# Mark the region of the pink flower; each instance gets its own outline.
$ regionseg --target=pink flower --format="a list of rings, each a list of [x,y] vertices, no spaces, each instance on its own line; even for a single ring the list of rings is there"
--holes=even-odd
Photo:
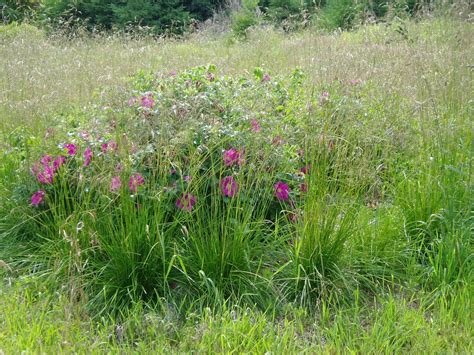
[[[169,76],[176,76],[177,74],[178,73],[174,70],[172,70],[169,74]]]
[[[74,156],[76,153],[76,149],[77,151],[76,145],[72,144],[66,144],[65,143],[64,148],[68,150],[67,151],[70,156]]]
[[[51,161],[52,161],[52,157],[50,155],[46,155],[42,157],[40,161],[43,166],[48,166]]]
[[[108,142],[108,149],[110,149],[110,150],[115,152],[115,150],[116,152],[118,148],[118,144],[114,141],[112,140]]]
[[[108,144],[107,143],[103,143],[101,146],[102,153],[106,154],[104,153],[106,153],[108,148]]]
[[[305,183],[303,183],[299,185],[299,188],[301,192],[306,193],[308,190],[308,185]]]
[[[234,164],[240,165],[244,162],[241,156],[241,152],[233,148],[230,149],[224,152],[223,155],[224,164],[228,167],[232,166]]]
[[[196,197],[188,193],[186,193],[182,195],[180,199],[179,197],[176,202],[176,206],[182,210],[191,211],[196,202]]]
[[[81,131],[79,135],[82,139],[87,140],[90,138],[90,135],[88,131]]]
[[[329,99],[329,92],[325,91],[324,91],[321,96],[321,98],[320,103],[322,104],[328,101]]]
[[[37,176],[38,172],[39,174],[40,168],[40,164],[36,162],[37,163],[34,163],[31,169],[31,173],[33,176]]]
[[[53,171],[56,172],[66,161],[66,157],[64,156],[59,156],[54,160],[53,165]]]
[[[300,169],[300,171],[304,174],[308,174],[308,176],[311,168],[311,165],[309,164],[305,166]]]
[[[274,185],[274,192],[277,199],[281,201],[285,201],[288,200],[289,196],[289,188],[287,184],[280,181]]]
[[[129,187],[132,192],[137,192],[139,186],[143,185],[144,183],[145,182],[143,177],[138,173],[134,173],[130,178],[129,183]]]
[[[207,75],[207,79],[211,82],[213,82],[215,80],[215,76],[214,74],[209,72]]]
[[[224,196],[230,197],[234,197],[236,194],[238,190],[238,185],[234,178],[232,176],[228,176],[224,178],[223,178],[220,183],[221,191]]]
[[[121,186],[121,180],[119,176],[115,176],[111,178],[110,191],[114,192],[118,190]]]
[[[261,128],[258,121],[256,119],[252,119],[251,122],[252,127],[253,131],[258,133],[259,131],[260,133]]]
[[[115,168],[115,172],[119,173],[120,172],[123,170],[123,167],[121,163],[118,163]]]
[[[52,184],[53,182],[53,180],[54,172],[52,168],[48,166],[45,166],[43,171],[39,172],[37,176],[39,182],[43,184]]]
[[[92,159],[93,155],[93,153],[90,147],[87,147],[84,152],[83,155],[85,160],[83,166],[88,166],[90,163]]]
[[[363,81],[360,79],[352,79],[348,82],[352,85],[357,85],[361,83]]]
[[[128,100],[128,106],[131,107],[138,101],[138,98],[134,96],[132,97]]]
[[[31,200],[31,204],[35,206],[37,206],[43,202],[45,195],[45,191],[43,190],[39,190],[32,195]]]
[[[147,108],[151,109],[152,108],[155,106],[155,102],[151,95],[147,95],[149,96],[143,96],[141,99],[141,106]]]
[[[190,182],[192,178],[190,177],[192,176],[187,175],[183,177],[184,181],[188,183]]]
[[[270,81],[270,77],[268,73],[265,73],[262,78],[262,82],[266,82]]]

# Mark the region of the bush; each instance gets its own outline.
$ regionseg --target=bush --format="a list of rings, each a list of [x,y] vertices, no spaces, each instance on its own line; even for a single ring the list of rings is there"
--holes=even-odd
[[[181,32],[185,24],[189,21],[190,15],[185,9],[179,0],[154,1],[148,0],[134,0],[125,2],[114,0],[103,1],[79,0],[72,3],[67,0],[47,0],[44,5],[44,13],[55,22],[63,22],[70,19],[78,19],[90,29],[96,28],[100,28],[108,30],[115,28],[124,29],[131,25],[138,25],[152,28],[155,33],[172,32]]]
[[[239,38],[245,38],[247,35],[247,30],[258,23],[257,13],[258,5],[258,0],[243,0],[242,8],[238,11],[232,14],[232,30],[235,36]]]

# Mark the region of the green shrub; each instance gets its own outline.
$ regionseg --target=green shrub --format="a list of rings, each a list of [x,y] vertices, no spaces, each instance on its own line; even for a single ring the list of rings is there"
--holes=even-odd
[[[232,14],[232,30],[235,36],[239,38],[245,38],[247,35],[247,30],[258,23],[257,12],[258,0],[244,0],[242,4],[242,8],[238,11]]]

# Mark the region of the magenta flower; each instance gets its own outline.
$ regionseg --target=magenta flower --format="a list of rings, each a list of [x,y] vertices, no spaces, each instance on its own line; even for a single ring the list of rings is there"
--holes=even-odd
[[[227,176],[222,179],[220,183],[221,191],[224,196],[230,197],[234,197],[236,194],[238,190],[238,185],[234,178],[231,176]]]
[[[40,170],[40,164],[36,163],[34,163],[30,170],[32,175],[34,176],[38,176],[37,175]]]
[[[196,202],[196,197],[188,193],[186,193],[182,195],[180,199],[179,197],[176,202],[176,206],[182,210],[191,211]]]
[[[121,188],[121,180],[119,176],[115,176],[111,178],[110,191],[114,192]]]
[[[138,98],[134,96],[132,97],[128,100],[128,106],[131,107],[138,101]]]
[[[223,152],[223,156],[224,164],[228,167],[232,166],[234,164],[240,165],[243,163],[243,159],[241,155],[242,153],[239,151],[233,148]]]
[[[262,78],[262,82],[266,82],[270,81],[270,77],[268,73],[265,73]]]
[[[144,179],[141,174],[137,173],[134,173],[130,178],[129,183],[129,187],[132,192],[137,192],[139,186],[143,185],[145,183]]]
[[[93,153],[90,147],[87,147],[84,152],[83,155],[85,160],[83,166],[88,166],[90,163],[92,159],[93,155]]]
[[[211,82],[213,82],[215,80],[215,76],[214,74],[209,72],[207,75],[207,79]]]
[[[42,157],[40,161],[43,166],[48,166],[52,160],[52,157],[50,155],[46,155]]]
[[[101,146],[102,153],[106,154],[104,153],[106,153],[108,148],[108,144],[107,143],[103,143]]]
[[[114,141],[112,140],[108,142],[108,149],[115,152],[115,150],[116,152],[118,148],[118,144]]]
[[[184,181],[188,183],[190,182],[192,178],[190,177],[192,176],[187,175],[183,177]]]
[[[147,108],[151,109],[152,108],[155,106],[155,102],[153,98],[149,95],[150,96],[143,96],[141,99],[141,106]]]
[[[53,165],[53,171],[56,172],[66,161],[66,157],[64,156],[59,156],[54,160]]]
[[[31,199],[31,203],[33,206],[37,206],[43,202],[45,195],[45,191],[43,190],[39,190],[32,195]]]
[[[41,171],[37,174],[37,178],[40,183],[45,184],[52,184],[53,182],[53,180],[54,172],[52,168],[48,166],[45,166],[43,171]]]
[[[79,135],[82,139],[87,140],[90,138],[90,135],[88,131],[83,131],[79,133]]]
[[[260,133],[261,128],[259,123],[256,119],[252,119],[251,122],[252,127],[253,131],[258,133],[259,131]]]
[[[176,76],[177,74],[178,73],[174,70],[172,70],[169,74],[169,76]]]
[[[68,150],[67,151],[70,156],[74,156],[76,154],[77,148],[75,144],[66,144],[65,143],[64,148]]]
[[[281,201],[285,201],[288,200],[289,196],[289,188],[287,184],[280,181],[274,185],[274,192],[277,199]]]
[[[308,174],[308,176],[311,168],[311,165],[309,164],[305,166],[300,169],[300,171],[304,174]]]
[[[308,187],[307,183],[303,183],[299,185],[299,188],[302,193],[306,193],[308,191]]]

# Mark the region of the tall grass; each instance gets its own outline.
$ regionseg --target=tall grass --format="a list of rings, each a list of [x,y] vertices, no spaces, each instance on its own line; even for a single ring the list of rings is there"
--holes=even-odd
[[[1,154],[0,173],[0,255],[4,277],[11,282],[13,274],[46,280],[44,284],[59,292],[81,317],[91,317],[112,328],[112,346],[149,343],[147,314],[158,314],[164,335],[158,342],[166,347],[253,350],[314,347],[315,351],[339,349],[389,351],[421,349],[430,339],[447,350],[446,338],[437,336],[433,327],[455,322],[455,348],[466,350],[470,346],[465,337],[470,323],[461,317],[471,301],[472,267],[472,132],[470,98],[473,25],[444,18],[416,23],[408,22],[364,27],[355,32],[320,36],[309,31],[287,36],[269,29],[249,31],[246,43],[229,43],[226,38],[207,39],[198,34],[184,41],[79,36],[76,40],[45,36],[29,28],[0,36],[0,55],[5,64],[0,69]],[[66,155],[63,144],[74,142],[78,152],[56,171],[52,185],[41,185],[30,170],[45,154]],[[186,344],[194,315],[206,328],[198,339]],[[229,329],[247,332],[256,342],[254,346],[234,336],[225,342]],[[31,194],[40,188],[46,190],[45,202],[34,208],[30,203]],[[15,297],[26,297],[27,308],[39,301],[20,285]],[[268,343],[256,333],[282,334],[282,340]],[[145,179],[136,191],[127,184],[136,173]],[[222,183],[227,177],[234,181],[236,191],[225,194]],[[10,332],[19,331],[14,318],[3,320]],[[153,96],[156,106],[147,109],[141,100]],[[238,158],[227,164],[224,153],[234,150]],[[287,198],[275,189],[278,182],[290,190]],[[58,336],[51,327],[51,339],[41,343],[52,347]],[[194,204],[187,210],[179,202],[192,196]],[[104,142],[117,142],[117,149],[103,151]],[[111,177],[121,178],[121,187],[111,189]],[[90,165],[83,154],[87,147],[94,153]],[[310,338],[290,339],[290,334],[305,332]],[[424,319],[431,311],[437,318],[433,326]],[[122,345],[121,321],[129,325]],[[0,306],[9,311],[13,306],[5,300]],[[85,330],[79,318],[74,320],[78,329]],[[290,326],[288,333],[279,325],[280,321]]]

